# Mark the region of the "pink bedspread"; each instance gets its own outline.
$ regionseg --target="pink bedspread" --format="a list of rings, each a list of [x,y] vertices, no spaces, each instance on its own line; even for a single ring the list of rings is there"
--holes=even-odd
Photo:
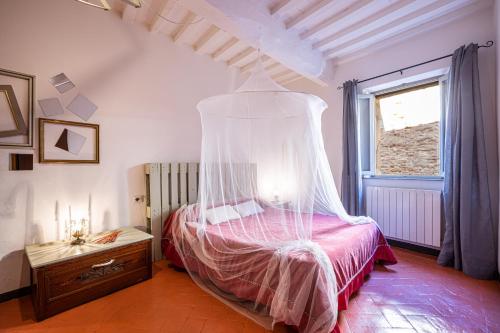
[[[331,262],[337,279],[338,300],[339,310],[343,310],[347,308],[349,296],[360,288],[366,275],[372,271],[374,262],[379,261],[385,264],[396,264],[396,259],[379,228],[374,223],[366,224],[352,225],[342,221],[337,217],[314,214],[312,228],[312,241],[316,243],[324,250]],[[207,233],[212,243],[231,243],[232,247],[246,248],[255,247],[255,239],[269,239],[283,240],[290,239],[289,228],[283,228],[283,211],[271,208],[266,208],[264,213],[244,218],[241,224],[240,220],[207,226]],[[194,257],[190,257],[189,253],[185,257],[186,263],[191,270],[195,270],[201,278],[210,276],[212,281],[218,288],[231,293],[242,299],[255,300],[260,289],[264,273],[256,271],[230,280],[219,281],[213,278],[214,274],[206,267],[198,265]],[[179,214],[173,213],[167,220],[164,226],[162,244],[164,254],[174,265],[181,267],[185,266],[176,251],[172,241],[172,226]],[[292,278],[292,285],[300,286],[303,273],[315,267],[312,256],[302,255],[295,257],[292,264],[293,273]],[[241,256],[241,260],[249,261],[256,260],[260,261],[271,260],[274,250],[263,248],[259,252],[251,251]],[[309,310],[320,313],[330,306],[320,297],[315,299],[316,305]],[[265,219],[267,230],[257,227],[256,219]],[[273,286],[271,282],[266,297],[271,299],[273,295]]]

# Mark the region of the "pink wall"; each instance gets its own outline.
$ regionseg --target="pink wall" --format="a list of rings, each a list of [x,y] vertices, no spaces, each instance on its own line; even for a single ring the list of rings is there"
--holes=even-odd
[[[97,104],[99,109],[89,122],[99,123],[101,131],[101,163],[97,165],[47,165],[35,164],[34,171],[8,172],[8,154],[15,150],[0,149],[0,293],[19,288],[27,284],[28,270],[22,259],[24,243],[57,239],[62,230],[56,226],[55,211],[58,204],[61,220],[67,216],[68,206],[85,214],[91,197],[93,231],[125,225],[144,225],[144,204],[133,204],[133,195],[145,193],[142,163],[168,161],[199,161],[201,130],[196,104],[202,98],[231,90],[233,75],[224,64],[213,62],[210,58],[197,55],[188,47],[175,45],[164,36],[149,33],[144,27],[125,23],[115,14],[88,7],[69,0],[39,0],[34,1],[0,1],[0,67],[36,75],[36,99],[60,96],[47,80],[58,72],[65,72],[78,86],[69,95],[81,91]],[[76,116],[66,112],[62,119],[80,121]],[[35,116],[43,116],[37,104]],[[72,96],[63,96],[66,102]]]

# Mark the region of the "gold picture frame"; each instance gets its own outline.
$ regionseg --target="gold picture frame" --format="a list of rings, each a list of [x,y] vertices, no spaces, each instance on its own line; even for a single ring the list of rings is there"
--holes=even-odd
[[[39,163],[81,164],[100,164],[99,128],[99,124],[84,123],[43,118],[39,118],[38,122],[39,126]],[[72,151],[71,146],[71,138],[70,134],[76,138],[76,145],[74,145],[79,151]]]
[[[15,127],[6,129],[0,132],[0,148],[33,148],[33,125],[35,76],[4,69],[0,69],[0,96],[5,102],[8,110],[6,118],[3,120],[10,119],[14,122]],[[1,111],[0,120],[6,115]]]

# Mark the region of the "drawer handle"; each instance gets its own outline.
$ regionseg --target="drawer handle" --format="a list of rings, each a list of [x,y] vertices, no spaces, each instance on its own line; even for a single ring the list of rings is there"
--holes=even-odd
[[[115,259],[111,259],[108,261],[103,263],[91,265],[92,269],[95,269],[109,266],[114,263]]]

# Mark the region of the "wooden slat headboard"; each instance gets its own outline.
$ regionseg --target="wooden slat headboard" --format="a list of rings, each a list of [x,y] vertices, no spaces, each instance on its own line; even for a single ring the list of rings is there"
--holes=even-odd
[[[193,162],[183,162],[179,163],[174,162],[170,163],[151,163],[145,164],[146,184],[146,207],[147,227],[149,232],[154,236],[153,243],[153,256],[154,260],[162,260],[161,243],[161,235],[163,227],[163,223],[172,210],[176,209],[182,205],[187,203],[191,204],[197,202],[199,178],[199,163]]]
[[[148,232],[154,236],[153,243],[153,256],[154,260],[162,260],[161,245],[161,235],[163,228],[163,223],[171,212],[186,203],[191,204],[197,202],[198,198],[199,174],[199,163],[195,162],[185,162],[181,163],[151,163],[145,164],[146,184],[146,212]],[[233,197],[236,192],[238,196],[245,197],[251,197],[256,184],[251,183],[257,179],[257,168],[256,164],[248,163],[233,163],[231,164],[217,164],[216,170],[220,171],[223,182],[229,184],[237,184],[237,187],[229,187],[222,193],[218,187],[213,188],[211,194],[215,198]]]

